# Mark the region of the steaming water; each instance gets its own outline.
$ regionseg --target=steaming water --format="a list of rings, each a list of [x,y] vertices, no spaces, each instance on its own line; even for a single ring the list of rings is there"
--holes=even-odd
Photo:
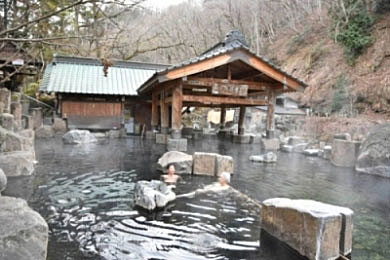
[[[134,185],[137,180],[159,179],[154,164],[164,151],[164,147],[132,138],[123,140],[110,140],[103,143],[74,146],[62,144],[61,140],[36,140],[36,151],[39,163],[33,177],[11,178],[5,194],[25,198],[33,208],[41,213],[49,224],[50,232],[48,259],[293,259],[292,256],[278,255],[264,251],[259,242],[259,209],[251,202],[228,191],[204,194],[191,199],[182,197],[161,211],[149,213],[134,206],[132,199]],[[388,179],[356,173],[352,170],[333,167],[328,161],[296,154],[278,153],[279,159],[275,165],[256,164],[249,161],[248,156],[261,153],[257,145],[234,145],[226,141],[207,140],[190,144],[189,153],[196,151],[216,152],[233,156],[235,163],[235,174],[232,178],[232,186],[258,201],[274,197],[313,199],[328,203],[349,207],[355,211],[354,226],[353,259],[390,259],[390,183]],[[185,193],[213,182],[215,178],[186,175],[177,188],[177,194]]]

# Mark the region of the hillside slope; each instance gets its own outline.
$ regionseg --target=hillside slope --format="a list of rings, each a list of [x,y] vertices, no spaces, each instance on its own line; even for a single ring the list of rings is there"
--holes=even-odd
[[[318,113],[331,113],[335,101],[334,97],[340,85],[345,91],[345,96],[342,102],[342,108],[340,112],[349,115],[363,114],[383,118],[390,118],[390,15],[384,15],[377,19],[373,27],[372,36],[373,40],[370,46],[356,61],[354,66],[349,65],[343,55],[343,47],[331,39],[328,29],[330,20],[308,19],[309,27],[299,34],[291,32],[287,32],[279,37],[270,48],[268,55],[280,65],[283,69],[306,82],[309,86],[303,94],[292,94],[303,105],[311,106]]]

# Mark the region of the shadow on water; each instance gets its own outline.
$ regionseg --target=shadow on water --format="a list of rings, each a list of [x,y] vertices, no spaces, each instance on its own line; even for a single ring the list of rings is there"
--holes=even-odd
[[[107,140],[103,143],[78,146],[65,145],[58,139],[36,141],[36,151],[39,162],[33,177],[10,178],[5,195],[22,197],[28,200],[30,205],[42,214],[49,224],[50,232],[48,259],[294,259],[290,251],[272,240],[263,240],[260,248],[260,234],[259,209],[251,202],[231,193],[207,193],[192,199],[181,198],[162,210],[150,213],[135,207],[132,200],[134,184],[139,180],[159,179],[159,175],[155,169],[155,163],[164,152],[163,146],[141,141],[136,137],[122,140]],[[357,173],[352,170],[334,167],[324,160],[300,155],[279,153],[278,163],[271,165],[256,164],[248,161],[249,156],[261,152],[257,145],[234,145],[226,141],[209,140],[201,142],[190,143],[189,153],[196,151],[216,152],[233,156],[235,163],[235,173],[232,179],[232,186],[258,201],[274,197],[313,199],[352,208],[355,212],[355,223],[352,259],[387,259],[390,254],[390,182],[386,179]],[[187,175],[177,188],[177,194],[185,193],[213,182],[213,178]]]

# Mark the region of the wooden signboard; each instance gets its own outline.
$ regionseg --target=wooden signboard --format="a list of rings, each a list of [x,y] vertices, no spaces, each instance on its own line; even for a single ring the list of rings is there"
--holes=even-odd
[[[213,95],[218,95],[233,96],[246,97],[248,94],[248,85],[225,84],[220,84],[216,83],[214,84],[213,85],[211,91]]]

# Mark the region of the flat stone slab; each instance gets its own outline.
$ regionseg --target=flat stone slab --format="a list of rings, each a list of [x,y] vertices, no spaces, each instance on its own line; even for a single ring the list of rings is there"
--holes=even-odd
[[[183,174],[190,174],[192,173],[193,161],[193,156],[182,152],[176,151],[170,151],[165,153],[164,153],[162,157],[160,157],[157,163],[157,170],[159,170],[163,172],[167,172],[167,166],[171,164],[175,165],[175,169],[176,173]]]
[[[24,200],[17,198],[1,196],[0,199],[0,259],[35,260],[45,260],[47,256],[48,234],[48,226],[47,224],[40,214],[30,208]]]
[[[167,186],[164,182],[157,180],[149,181],[138,181],[135,186],[135,190],[134,199],[136,205],[148,210],[152,210],[166,206],[170,202],[176,199],[176,196],[169,186]]]
[[[352,249],[352,219],[353,211],[348,208],[331,205],[311,200],[293,200],[286,198],[275,198],[266,200],[262,204],[261,218],[262,224],[262,228],[273,236],[286,243],[302,255],[307,257],[311,260],[325,259],[323,260],[337,259],[341,253],[348,256]]]
[[[187,140],[186,138],[182,138],[178,139],[168,138],[167,143],[167,150],[170,151],[180,151],[184,152],[187,151]]]
[[[254,162],[271,163],[275,163],[277,160],[277,156],[276,154],[272,152],[268,152],[268,153],[260,155],[256,155],[250,156],[250,158],[249,159]]]

